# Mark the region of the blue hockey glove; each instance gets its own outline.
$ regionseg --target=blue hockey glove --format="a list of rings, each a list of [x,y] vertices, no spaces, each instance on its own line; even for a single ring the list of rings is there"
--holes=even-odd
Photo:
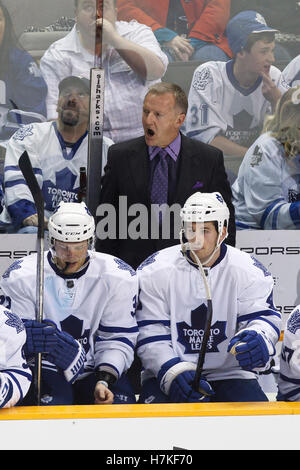
[[[26,329],[26,336],[27,334],[26,342],[24,348],[25,357],[29,357],[35,354],[40,353],[45,353],[50,352],[57,340],[55,336],[56,326],[51,322],[39,322],[35,320],[25,320],[24,318],[23,322]]]
[[[51,350],[47,356],[47,360],[48,360],[64,371],[65,378],[69,382],[73,382],[82,371],[85,359],[85,352],[83,348],[80,343],[76,340],[69,334],[60,330],[56,329],[55,333],[55,337],[56,341]]]
[[[271,355],[274,355],[275,349],[273,345],[264,334],[251,330],[245,330],[233,337],[230,342],[227,351],[230,351],[234,353],[239,364],[242,368],[249,371],[257,368],[264,367],[268,362]],[[235,352],[231,351],[235,344]],[[236,344],[237,343],[244,343],[242,344]]]
[[[199,387],[204,393],[197,392],[193,390],[192,385],[195,375],[195,371],[189,370],[178,374],[172,382],[169,393],[172,402],[176,403],[189,402],[187,403],[196,402],[209,402],[211,397],[214,393],[210,385],[206,380],[202,379],[200,380]]]

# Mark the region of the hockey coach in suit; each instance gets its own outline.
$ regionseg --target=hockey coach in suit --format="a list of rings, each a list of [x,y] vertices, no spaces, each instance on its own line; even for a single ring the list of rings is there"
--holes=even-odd
[[[235,246],[235,224],[231,190],[224,167],[223,153],[214,147],[187,137],[179,131],[184,122],[188,106],[187,98],[183,90],[176,84],[161,82],[150,87],[144,99],[143,110],[143,119],[144,136],[115,144],[109,148],[107,163],[103,177],[100,198],[100,205],[97,211],[97,250],[114,255],[122,259],[135,269],[150,255],[159,250],[179,243],[179,232],[180,224],[175,222],[177,215],[179,223],[179,211],[188,197],[197,191],[206,192],[220,192],[229,208],[230,214],[228,244]],[[158,206],[163,210],[158,212]]]

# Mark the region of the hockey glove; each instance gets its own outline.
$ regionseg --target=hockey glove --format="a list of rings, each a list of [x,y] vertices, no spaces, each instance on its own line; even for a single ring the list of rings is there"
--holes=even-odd
[[[192,385],[195,375],[195,371],[185,371],[177,375],[172,382],[169,393],[170,398],[172,402],[176,403],[189,402],[187,403],[196,402],[209,402],[211,397],[214,393],[209,383],[205,380],[201,379],[199,383],[199,387],[204,393],[197,392],[193,390]]]
[[[259,333],[253,330],[243,330],[241,333],[233,337],[230,342],[227,351],[230,351],[235,354],[240,366],[245,370],[251,371],[255,368],[259,368],[263,367],[268,363],[270,356],[274,355],[275,351],[274,346],[269,339],[265,336],[263,332]],[[235,344],[240,343],[242,344]]]
[[[35,354],[40,353],[46,353],[51,351],[54,345],[57,341],[55,335],[56,327],[54,323],[50,322],[39,322],[35,320],[23,320],[24,325],[26,329],[26,336],[27,334],[26,342],[24,348],[25,357],[29,357]]]
[[[65,378],[69,382],[74,382],[77,377],[80,373],[82,371],[85,359],[85,352],[83,348],[80,343],[76,340],[69,334],[60,330],[56,329],[55,334],[56,342],[51,350],[47,356],[47,360],[48,360],[64,371]]]

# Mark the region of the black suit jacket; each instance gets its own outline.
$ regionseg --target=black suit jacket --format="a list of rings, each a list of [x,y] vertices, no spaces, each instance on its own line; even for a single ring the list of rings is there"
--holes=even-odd
[[[153,238],[153,218],[151,225],[150,209],[151,205],[149,189],[150,168],[148,150],[144,137],[141,137],[113,145],[109,148],[107,163],[102,181],[102,186],[100,196],[100,205],[109,204],[116,209],[116,239],[111,238],[103,240],[103,233],[108,229],[103,227],[107,213],[101,215],[97,221],[97,235],[96,250],[114,255],[122,259],[136,269],[138,265],[150,255],[159,250],[179,243],[179,233],[171,232],[167,240],[163,237]],[[198,191],[205,192],[220,192],[227,204],[230,211],[229,233],[227,244],[235,245],[235,224],[231,190],[224,167],[223,153],[214,147],[182,135],[179,167],[176,188],[173,201],[168,201],[169,205],[176,203],[182,207],[189,196]],[[134,204],[142,204],[148,208],[149,218],[143,222],[148,224],[148,231],[145,239],[136,239],[124,238],[124,227],[129,226],[132,221],[138,217],[137,213],[133,216],[128,216],[127,210]],[[123,196],[122,203],[119,208],[119,196]]]

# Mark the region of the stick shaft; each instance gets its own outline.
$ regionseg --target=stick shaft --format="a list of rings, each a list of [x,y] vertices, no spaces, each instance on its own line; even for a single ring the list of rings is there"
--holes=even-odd
[[[35,313],[37,321],[42,322],[43,320],[43,309],[44,287],[44,209],[44,201],[43,196],[35,175],[27,152],[25,150],[19,159],[19,165],[30,191],[34,200],[38,217],[37,249],[36,287],[36,294]],[[35,381],[34,379],[36,404],[40,406],[41,386],[41,361],[42,363],[41,353],[37,353],[35,360]]]

